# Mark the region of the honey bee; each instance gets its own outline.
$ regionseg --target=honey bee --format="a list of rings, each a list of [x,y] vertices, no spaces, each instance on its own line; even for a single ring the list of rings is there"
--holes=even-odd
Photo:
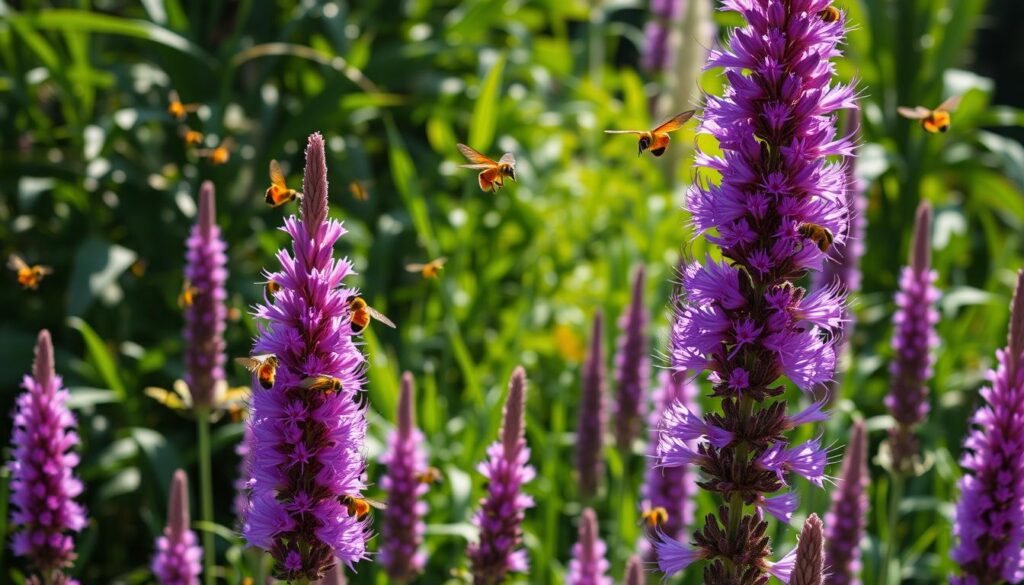
[[[148,263],[143,259],[138,259],[130,266],[130,270],[133,276],[137,278],[142,278],[145,274],[148,267]]]
[[[316,391],[321,391],[329,395],[339,392],[342,388],[342,384],[340,380],[330,376],[322,375],[320,376],[314,376],[306,378],[298,385],[303,388]]]
[[[271,279],[266,282],[265,287],[265,293],[268,298],[271,298],[282,289],[281,285],[277,282]]]
[[[823,10],[818,13],[819,17],[826,23],[832,23],[838,21],[841,17],[841,13],[837,8],[833,6],[829,6]]]
[[[234,139],[231,136],[222,141],[219,145],[211,149],[200,149],[196,151],[200,156],[208,158],[211,164],[218,166],[225,164],[230,160],[230,155],[235,145]]]
[[[273,208],[278,207],[296,199],[301,198],[302,194],[293,189],[288,188],[286,184],[284,175],[277,160],[271,160],[269,166],[269,172],[271,184],[266,190],[265,199],[266,203]]]
[[[263,354],[250,357],[243,357],[235,358],[236,363],[240,364],[252,373],[256,374],[261,386],[265,389],[269,389],[273,387],[275,381],[276,371],[280,361],[272,354]]]
[[[167,111],[176,119],[180,121],[185,119],[188,113],[197,111],[200,104],[185,104],[181,101],[177,92],[173,89],[169,91],[169,103]]]
[[[350,322],[352,332],[357,334],[363,331],[370,322],[371,318],[376,320],[391,328],[396,328],[396,326],[392,321],[375,309],[369,306],[363,298],[357,295],[352,295],[346,301],[350,309]]]
[[[664,507],[659,506],[645,509],[644,510],[641,515],[641,524],[645,524],[651,528],[658,528],[668,521],[668,515],[667,511]]]
[[[823,253],[828,251],[834,240],[834,236],[830,229],[816,224],[805,223],[798,226],[798,231],[799,235],[814,242]]]
[[[496,162],[477,151],[459,142],[457,146],[460,151],[471,163],[460,165],[461,168],[467,168],[481,171],[478,176],[478,182],[481,190],[495,192],[503,186],[506,177],[516,182],[515,166],[516,162],[513,153],[506,153]]]
[[[360,181],[351,181],[348,187],[350,192],[354,199],[361,202],[367,201],[369,198],[369,193],[364,182]]]
[[[639,135],[638,148],[638,157],[646,150],[650,150],[652,155],[656,157],[662,156],[668,147],[670,139],[669,133],[682,127],[694,114],[696,110],[690,110],[681,113],[666,121],[657,127],[650,131],[622,130],[604,130],[609,134],[634,134]]]
[[[927,132],[932,133],[947,132],[950,126],[951,120],[950,111],[955,109],[959,106],[962,96],[957,95],[949,98],[933,110],[922,106],[918,106],[914,108],[904,107],[898,107],[897,111],[899,115],[905,118],[915,120],[920,120],[922,126]]]
[[[446,263],[446,257],[440,257],[424,264],[418,263],[413,263],[406,265],[406,271],[414,273],[419,272],[424,279],[436,278]]]
[[[181,137],[187,146],[197,146],[202,143],[204,136],[201,132],[191,129],[186,126],[182,126],[180,132]]]
[[[432,485],[443,481],[443,477],[439,469],[431,466],[422,472],[415,475],[415,479],[419,484]]]
[[[341,504],[346,506],[349,515],[354,516],[361,519],[367,515],[371,509],[383,510],[387,510],[387,505],[380,501],[365,497],[360,497],[349,495],[342,495],[339,500]]]
[[[190,280],[186,278],[183,282],[181,291],[178,296],[177,301],[179,308],[185,309],[184,308],[192,306],[195,299],[201,292],[197,287],[193,286]]]
[[[8,266],[11,270],[15,271],[18,284],[26,290],[35,290],[46,275],[52,274],[52,268],[41,265],[36,265],[30,266],[21,258],[15,254],[10,254],[8,261]]]

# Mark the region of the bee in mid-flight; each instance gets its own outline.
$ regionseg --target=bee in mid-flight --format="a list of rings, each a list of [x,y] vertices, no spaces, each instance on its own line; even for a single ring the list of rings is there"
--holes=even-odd
[[[439,483],[444,479],[439,469],[431,466],[424,470],[423,472],[416,474],[415,479],[418,483],[426,485],[431,485]]]
[[[369,306],[363,298],[357,295],[352,295],[346,301],[349,306],[350,312],[350,322],[352,332],[357,334],[362,332],[369,324],[372,318],[391,328],[396,328],[396,326],[391,320],[375,309]]]
[[[798,226],[798,232],[801,237],[806,238],[814,242],[823,253],[828,251],[834,241],[834,236],[831,230],[820,225],[808,223],[805,223]]]
[[[204,136],[201,132],[191,129],[186,126],[182,126],[180,130],[180,134],[187,147],[188,146],[197,146],[202,143]]]
[[[8,261],[8,266],[11,270],[15,271],[18,284],[27,290],[35,290],[46,275],[52,274],[52,270],[50,267],[41,265],[29,265],[20,257],[15,254],[10,254]]]
[[[276,375],[276,370],[279,364],[278,359],[272,354],[264,354],[248,357],[240,357],[235,359],[235,361],[257,376],[261,386],[265,389],[269,389],[273,387]]]
[[[664,507],[658,506],[656,507],[644,509],[641,515],[641,524],[645,524],[651,528],[658,528],[668,521],[668,512]]]
[[[680,113],[652,130],[648,131],[624,130],[604,130],[609,134],[634,134],[639,135],[638,148],[638,157],[646,150],[650,150],[653,156],[659,157],[665,153],[670,141],[669,133],[682,127],[694,114],[696,110],[691,110]]]
[[[823,10],[818,13],[819,16],[824,22],[831,23],[838,21],[841,17],[839,9],[833,6],[829,6]]]
[[[196,151],[200,156],[208,158],[211,164],[217,166],[225,164],[230,160],[230,155],[235,145],[234,139],[231,136],[222,141],[219,145],[211,149],[200,149]]]
[[[504,179],[508,178],[515,182],[516,178],[515,169],[516,162],[513,153],[505,153],[497,162],[466,145],[459,143],[457,146],[460,151],[471,163],[460,165],[461,168],[480,170],[478,181],[481,190],[495,192],[504,186]]]
[[[179,293],[177,301],[179,308],[183,308],[190,307],[193,303],[195,299],[200,293],[200,291],[197,287],[193,286],[190,280],[186,278],[183,282],[181,292]]]
[[[345,494],[341,496],[339,500],[342,505],[346,506],[349,515],[354,516],[361,519],[367,515],[371,509],[386,510],[388,506],[383,502],[366,497],[358,497]]]
[[[927,132],[932,133],[947,132],[950,126],[951,120],[950,112],[958,107],[962,97],[958,95],[949,98],[933,110],[922,106],[918,106],[914,108],[904,107],[898,107],[897,112],[904,118],[915,120],[920,120],[922,126]]]
[[[319,376],[313,376],[305,378],[299,385],[300,387],[311,390],[324,392],[326,394],[331,395],[339,392],[342,388],[342,382],[337,378],[325,375]]]
[[[366,184],[362,181],[355,180],[350,183],[348,188],[354,199],[361,202],[367,201],[369,198],[369,192],[366,186]]]
[[[189,112],[194,112],[199,109],[199,104],[186,104],[181,101],[177,92],[172,89],[169,93],[168,113],[172,115],[176,119],[180,121],[184,120]]]
[[[436,278],[446,263],[446,257],[441,257],[426,263],[413,263],[406,265],[406,269],[408,272],[419,273],[426,279]]]
[[[271,184],[266,191],[265,198],[266,203],[272,207],[275,208],[302,197],[302,194],[294,189],[288,188],[285,181],[285,177],[279,164],[276,160],[270,160],[269,172]]]

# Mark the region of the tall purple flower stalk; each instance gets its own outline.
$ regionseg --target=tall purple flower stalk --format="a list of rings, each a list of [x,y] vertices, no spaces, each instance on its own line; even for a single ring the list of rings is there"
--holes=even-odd
[[[524,572],[528,570],[528,561],[525,550],[520,549],[522,537],[522,524],[526,510],[534,505],[532,498],[522,492],[521,487],[535,477],[535,469],[528,464],[530,451],[525,442],[525,408],[526,374],[522,367],[517,367],[511,377],[499,439],[487,449],[488,458],[477,468],[487,480],[487,496],[483,499],[474,520],[480,530],[479,543],[470,543],[467,552],[472,568],[474,585],[497,585],[503,582],[509,572]]]
[[[576,455],[576,467],[578,471],[580,495],[584,500],[594,497],[599,489],[604,470],[603,447],[605,422],[605,368],[602,331],[603,321],[602,313],[598,311],[594,315],[589,349],[584,362],[581,378],[582,389],[579,409],[579,420],[577,428]]]
[[[625,577],[624,581],[626,585],[645,585],[646,582],[643,562],[639,556],[635,555],[630,557],[627,563],[625,571]]]
[[[198,407],[211,407],[214,403],[217,385],[224,383],[225,345],[224,334],[227,316],[225,283],[228,274],[226,267],[226,245],[216,224],[215,195],[213,183],[205,180],[200,189],[199,218],[187,241],[185,274],[186,284],[194,289],[191,303],[184,307],[185,320],[184,337],[186,342],[185,363],[185,380],[190,390],[193,404]]]
[[[423,518],[427,511],[427,505],[423,498],[429,487],[419,479],[427,469],[427,456],[423,449],[424,437],[415,425],[415,410],[413,392],[413,378],[411,372],[405,372],[402,378],[398,409],[397,427],[390,437],[388,450],[381,458],[381,463],[387,466],[387,472],[380,484],[388,496],[388,509],[384,516],[380,561],[391,579],[398,582],[407,582],[421,572],[425,564],[425,553],[421,548],[425,527]]]
[[[578,541],[573,547],[573,557],[570,561],[566,581],[567,585],[612,585],[612,579],[607,574],[610,565],[605,556],[607,551],[605,543],[599,538],[598,523],[596,514],[592,508],[585,508],[581,516],[578,531]]]
[[[253,354],[273,354],[280,361],[272,389],[255,389],[249,422],[253,437],[250,456],[250,505],[242,532],[249,544],[267,551],[277,560],[276,575],[283,580],[317,579],[338,560],[348,565],[366,557],[367,519],[349,511],[343,500],[361,496],[365,463],[362,452],[366,429],[365,408],[358,396],[362,389],[365,358],[354,343],[347,300],[357,292],[341,284],[352,271],[349,261],[333,259],[333,245],[346,232],[339,222],[327,218],[327,177],[323,138],[316,132],[308,140],[300,220],[292,216],[284,220],[284,230],[293,239],[293,253],[282,250],[278,254],[281,270],[264,275],[280,284],[281,290],[256,308],[255,315],[262,320]],[[315,376],[328,376],[341,382],[336,392],[309,387],[302,381]]]
[[[641,264],[636,270],[632,291],[631,301],[619,323],[622,332],[619,340],[616,357],[615,381],[616,387],[615,414],[616,440],[618,448],[623,451],[628,451],[640,431],[641,416],[650,375],[649,342],[646,330],[647,320],[646,310],[643,299],[645,270]]]
[[[783,376],[805,392],[834,376],[833,336],[842,322],[844,293],[830,288],[808,294],[794,282],[808,271],[820,269],[825,255],[811,238],[801,236],[801,226],[811,225],[829,229],[840,245],[846,232],[843,165],[829,162],[826,157],[852,155],[853,140],[836,136],[835,111],[856,106],[851,87],[833,84],[834,65],[830,62],[844,36],[845,18],[829,23],[818,14],[830,5],[829,0],[725,0],[724,7],[741,12],[748,24],[732,32],[728,50],[711,51],[708,66],[724,68],[727,84],[724,97],[708,96],[700,131],[716,137],[724,155],[698,153],[695,164],[721,173],[721,182],[697,181],[688,190],[688,205],[695,227],[720,247],[725,261],[694,262],[683,271],[683,288],[671,337],[671,359],[676,370],[709,371],[715,397],[721,398],[722,412],[709,412],[702,418],[676,407],[660,441],[662,467],[697,465],[704,473],[700,486],[718,496],[720,505],[694,534],[693,547],[661,534],[655,544],[661,570],[671,575],[704,558],[704,584],[763,584],[770,574],[787,581],[791,560],[773,562],[764,511],[787,522],[796,506],[796,495],[789,489],[794,473],[822,487],[827,457],[819,437],[793,446],[786,433],[801,424],[826,419],[820,401],[794,416],[786,413]],[[696,450],[688,446],[695,438],[702,440]]]
[[[10,524],[13,535],[11,546],[14,554],[24,557],[43,575],[46,582],[58,579],[67,580],[59,570],[71,565],[75,557],[72,533],[80,532],[86,523],[85,511],[74,499],[82,493],[83,485],[73,474],[80,457],[71,450],[79,444],[75,419],[66,404],[70,393],[62,387],[62,379],[55,372],[52,342],[48,330],[41,330],[37,338],[33,374],[24,376],[22,385],[26,391],[17,397],[13,425],[10,500]]]
[[[822,585],[824,576],[823,555],[824,536],[822,523],[818,516],[812,513],[805,522],[799,539],[795,554],[794,567],[790,577],[789,585]]]
[[[642,58],[642,66],[649,72],[667,71],[672,65],[672,52],[670,40],[672,24],[679,19],[684,9],[684,0],[651,0],[650,7],[650,16],[645,28],[644,35],[646,41]]]
[[[1017,583],[1024,579],[1024,452],[1024,323],[1024,270],[1018,272],[1016,288],[1012,305],[1007,349],[997,352],[998,367],[988,374],[989,386],[981,390],[981,396],[985,403],[974,413],[961,464],[965,472],[959,482],[960,498],[956,504],[954,533],[959,541],[951,556],[960,566],[963,576],[952,580],[953,585],[997,585],[1003,583]]]
[[[866,530],[868,507],[868,487],[869,479],[867,455],[868,446],[865,426],[863,420],[854,423],[850,441],[843,459],[842,468],[832,499],[831,507],[825,518],[826,534],[825,563],[829,574],[828,585],[860,585],[859,575],[861,563],[860,544]]]
[[[893,318],[895,329],[892,342],[896,356],[890,364],[891,386],[884,402],[896,421],[896,425],[890,432],[889,446],[894,470],[901,472],[909,471],[919,450],[914,428],[924,420],[929,410],[927,383],[931,379],[934,360],[933,350],[939,344],[935,327],[940,317],[935,305],[940,295],[934,284],[938,274],[930,268],[930,249],[931,209],[927,202],[922,202],[917,211],[910,265],[903,268],[900,279],[900,289],[896,296],[897,310]]]
[[[162,585],[198,585],[203,551],[197,544],[196,534],[190,529],[190,519],[187,476],[185,472],[179,469],[174,474],[169,498],[167,523],[163,535],[157,538],[155,555],[152,564],[153,573]]]

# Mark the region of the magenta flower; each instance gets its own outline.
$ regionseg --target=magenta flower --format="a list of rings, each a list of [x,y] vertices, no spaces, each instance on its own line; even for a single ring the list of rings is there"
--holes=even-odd
[[[407,582],[422,571],[426,560],[425,552],[421,548],[425,527],[423,518],[427,511],[427,505],[423,498],[429,486],[420,480],[427,469],[427,458],[423,447],[425,440],[422,434],[415,426],[415,410],[413,394],[413,378],[411,373],[405,371],[401,383],[401,393],[399,398],[397,427],[390,437],[388,450],[381,458],[381,463],[387,467],[387,472],[381,481],[381,486],[388,495],[388,508],[384,516],[380,561],[391,579],[400,582]]]
[[[253,354],[273,354],[280,361],[272,389],[255,388],[249,422],[252,433],[249,482],[250,502],[242,532],[249,544],[268,551],[277,562],[276,575],[282,580],[317,579],[337,561],[350,565],[366,556],[367,520],[342,502],[349,497],[360,497],[364,486],[361,477],[364,471],[363,444],[366,430],[365,409],[359,397],[366,360],[353,341],[347,300],[357,293],[341,284],[352,271],[349,261],[333,259],[333,245],[346,232],[339,222],[327,219],[327,182],[323,138],[318,134],[311,135],[306,152],[307,165],[303,183],[302,218],[286,217],[283,230],[293,239],[293,252],[279,251],[280,270],[265,275],[280,285],[281,290],[256,308],[255,315],[262,320]],[[340,381],[339,389],[329,392],[303,383],[313,376],[326,376]]]
[[[175,472],[172,482],[168,506],[168,519],[163,535],[156,539],[156,551],[152,564],[152,571],[161,585],[198,585],[201,568],[202,549],[197,544],[196,534],[190,529],[190,520],[187,475],[180,469]]]
[[[605,418],[605,368],[603,347],[602,326],[603,322],[602,313],[599,311],[594,314],[590,345],[582,370],[582,387],[579,410],[579,422],[577,428],[576,453],[576,465],[579,477],[580,494],[583,499],[591,498],[597,493],[604,470],[603,450]]]
[[[41,330],[36,344],[33,374],[24,376],[22,385],[26,391],[17,397],[13,423],[13,460],[10,464],[10,523],[12,535],[11,548],[15,555],[25,557],[49,582],[52,578],[67,580],[60,572],[62,568],[70,566],[75,557],[72,533],[79,532],[86,524],[85,511],[74,499],[82,493],[83,485],[73,473],[80,457],[71,450],[79,444],[75,419],[66,405],[69,396],[54,368],[53,348],[49,332]]]
[[[605,544],[599,537],[597,516],[592,508],[585,508],[581,516],[579,527],[579,540],[573,547],[573,557],[568,566],[567,585],[612,585],[612,579],[607,574],[610,565],[605,556],[607,549]]]
[[[526,510],[534,505],[532,498],[521,491],[522,485],[535,478],[535,471],[528,463],[530,451],[524,438],[526,375],[522,367],[517,367],[512,375],[504,411],[500,438],[488,448],[488,459],[477,468],[487,481],[487,496],[481,500],[481,506],[475,516],[475,522],[480,530],[479,543],[470,543],[467,553],[471,563],[474,585],[496,585],[503,583],[508,572],[528,572],[527,552],[519,548],[522,540],[522,524]]]
[[[1012,303],[1008,343],[1006,350],[997,352],[998,368],[988,374],[990,386],[980,390],[984,402],[970,419],[973,426],[965,442],[961,465],[965,472],[958,484],[960,497],[956,504],[954,531],[958,543],[951,556],[960,565],[963,575],[952,580],[953,585],[976,585],[1020,582],[1024,576],[1024,433],[1024,337],[1024,270],[1018,272],[1016,289]]]
[[[615,376],[616,392],[615,409],[616,441],[620,450],[628,451],[640,431],[641,415],[650,374],[649,343],[646,332],[647,317],[643,297],[645,269],[641,264],[636,270],[630,304],[620,319],[619,325],[622,331],[617,350]]]

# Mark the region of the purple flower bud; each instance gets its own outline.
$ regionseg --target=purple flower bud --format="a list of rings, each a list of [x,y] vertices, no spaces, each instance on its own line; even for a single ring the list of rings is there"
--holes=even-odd
[[[66,405],[69,396],[54,368],[53,348],[49,332],[41,330],[36,344],[33,376],[24,376],[22,385],[26,391],[17,397],[13,425],[10,500],[11,509],[10,520],[13,536],[11,545],[14,554],[27,558],[42,574],[60,574],[57,570],[69,566],[75,558],[71,532],[80,532],[86,523],[85,511],[74,499],[83,492],[83,484],[72,474],[79,461],[79,456],[71,450],[79,444],[75,419]]]
[[[859,575],[860,567],[860,543],[865,533],[867,523],[869,478],[867,456],[867,439],[864,421],[856,421],[854,425],[850,441],[843,459],[842,469],[832,496],[832,505],[826,517],[826,541],[825,558],[829,574],[828,585],[860,585]]]
[[[589,499],[597,493],[604,470],[603,449],[605,418],[604,398],[605,392],[605,371],[602,330],[602,314],[599,310],[594,316],[590,346],[583,366],[582,377],[582,386],[576,446],[576,465],[579,476],[580,495],[584,499]]]
[[[812,513],[805,522],[798,543],[796,551],[795,566],[790,576],[789,585],[822,585],[823,577],[823,550],[824,538],[822,522],[817,515]]]
[[[621,318],[619,324],[622,331],[618,346],[615,375],[616,391],[615,412],[616,440],[619,450],[627,451],[640,432],[641,413],[650,376],[649,343],[646,332],[647,317],[643,298],[645,269],[641,264],[636,270],[630,304]]]
[[[161,585],[198,585],[203,551],[197,544],[196,534],[190,529],[190,520],[187,475],[180,469],[175,472],[172,482],[168,506],[168,519],[163,535],[156,539],[156,553],[152,563],[152,571]]]
[[[573,557],[568,566],[567,585],[612,585],[612,579],[607,574],[610,565],[605,556],[607,548],[604,542],[599,538],[597,517],[593,509],[585,508],[582,514],[579,526],[579,539],[573,548]]]
[[[415,426],[415,410],[413,394],[413,378],[411,372],[405,372],[402,378],[398,409],[398,420],[397,427],[390,437],[388,450],[379,461],[388,468],[380,483],[388,497],[388,508],[384,516],[380,554],[380,561],[391,579],[400,582],[407,582],[422,571],[426,560],[425,552],[421,548],[425,526],[422,520],[428,509],[423,497],[429,488],[420,479],[427,469],[427,458],[422,446],[425,440],[422,434]]]
[[[475,516],[475,522],[480,530],[479,542],[470,544],[466,552],[471,562],[474,585],[496,585],[503,583],[508,572],[528,572],[527,552],[519,548],[522,538],[522,522],[527,508],[534,507],[533,498],[521,492],[521,486],[535,478],[535,470],[528,463],[530,451],[524,438],[526,375],[522,367],[516,367],[511,378],[499,440],[487,449],[488,458],[477,468],[487,481],[487,496],[482,499],[480,508]]]
[[[630,557],[627,563],[625,573],[625,585],[645,585],[645,574],[643,564],[643,562],[639,556],[635,555]]]
[[[1015,294],[1012,302],[1008,344],[1007,349],[997,352],[998,368],[987,375],[990,385],[980,392],[985,402],[971,418],[972,427],[965,442],[961,464],[965,472],[959,482],[960,498],[956,504],[954,532],[958,542],[951,555],[953,560],[960,565],[963,576],[952,581],[956,585],[975,585],[1006,582],[1017,583],[1024,579],[1024,468],[1024,384],[1024,270],[1018,272]]]

